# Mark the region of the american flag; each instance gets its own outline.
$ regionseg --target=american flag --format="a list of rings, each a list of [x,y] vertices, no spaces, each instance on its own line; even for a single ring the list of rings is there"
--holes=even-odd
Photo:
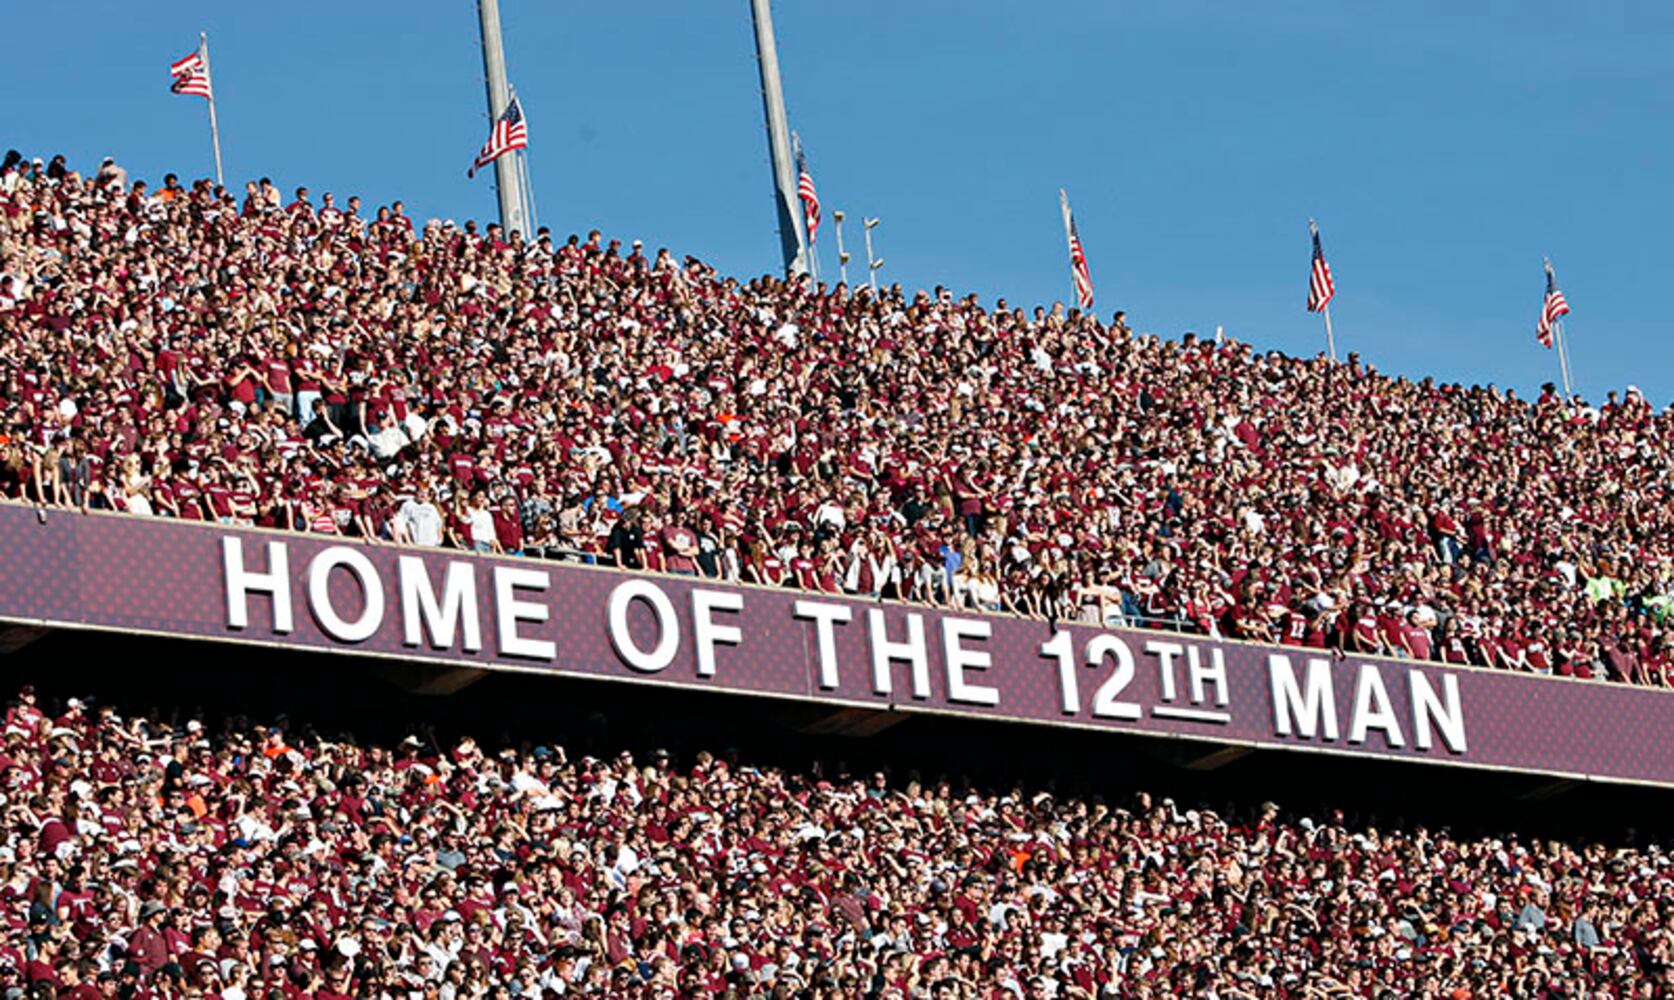
[[[1570,311],[1563,293],[1557,286],[1553,268],[1548,259],[1545,263],[1546,288],[1541,315],[1537,328],[1537,338],[1542,345],[1549,349],[1553,347],[1554,341],[1553,331],[1555,322]]]
[[[799,140],[796,141],[796,150],[798,173],[798,195],[804,206],[809,243],[814,242],[821,219],[820,203],[812,176]]]
[[[1081,309],[1090,309],[1094,302],[1094,288],[1088,264],[1064,190],[1060,188],[1060,197],[1068,245],[1073,279],[1078,303]]]
[[[212,90],[207,66],[201,53],[193,53],[171,64],[170,73],[172,78],[171,91],[177,94],[196,96],[212,99]]]
[[[1313,248],[1307,310],[1311,312],[1319,312],[1325,309],[1335,293],[1334,283],[1329,266],[1323,253],[1318,226],[1310,219],[1310,226]]]
[[[473,177],[477,171],[493,162],[506,153],[527,147],[527,126],[517,97],[513,95],[506,109],[492,127],[489,138],[477,155],[472,167],[468,171],[468,177]]]

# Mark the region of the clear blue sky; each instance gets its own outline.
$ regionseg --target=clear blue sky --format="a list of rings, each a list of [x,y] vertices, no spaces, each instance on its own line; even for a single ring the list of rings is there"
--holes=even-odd
[[[1660,407],[1674,400],[1670,236],[1674,234],[1674,76],[1666,49],[1674,30],[1674,4],[1638,3],[1088,0],[1033,5],[1003,0],[779,0],[775,10],[791,124],[803,135],[828,213],[820,244],[826,274],[836,274],[829,210],[847,209],[852,244],[861,214],[877,215],[886,279],[1031,304],[1065,297],[1069,286],[1055,190],[1068,187],[1094,272],[1101,315],[1125,307],[1139,328],[1171,336],[1217,326],[1259,346],[1311,353],[1324,345],[1318,318],[1304,312],[1308,216],[1318,217],[1340,292],[1333,309],[1340,349],[1355,349],[1386,371],[1533,388],[1556,375],[1556,359],[1533,342],[1547,253],[1574,310],[1568,322],[1578,388],[1592,398],[1634,382]],[[203,102],[168,94],[166,65],[210,32],[229,183],[259,175],[383,203],[400,196],[418,218],[492,215],[492,181],[464,173],[486,130],[474,4],[471,0],[269,4],[181,2],[136,9],[130,3],[18,4],[7,10],[8,67],[0,82],[0,143],[93,166],[108,152],[142,177],[210,172]],[[747,0],[646,0],[633,4],[502,0],[510,71],[529,116],[540,219],[560,236],[591,227],[702,257],[741,277],[779,266]]]

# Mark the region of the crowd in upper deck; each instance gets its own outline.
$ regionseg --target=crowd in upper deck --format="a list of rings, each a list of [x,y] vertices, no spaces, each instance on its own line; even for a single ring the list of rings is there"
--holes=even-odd
[[[167,176],[154,187],[109,161],[90,172],[8,154],[0,179],[0,496],[36,504],[260,525],[397,543],[549,557],[1066,620],[1174,628],[1240,638],[1667,687],[1674,658],[1670,418],[1632,389],[1599,402],[1386,377],[1354,357],[1346,363],[1260,352],[1245,343],[1134,334],[1124,320],[933,292],[871,291],[767,277],[741,283],[698,261],[590,235],[562,241],[407,217],[400,202],[371,211],[358,200],[251,181],[241,193]]]

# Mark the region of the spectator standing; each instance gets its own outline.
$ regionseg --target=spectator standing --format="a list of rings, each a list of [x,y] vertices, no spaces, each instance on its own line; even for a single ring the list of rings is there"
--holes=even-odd
[[[421,484],[415,491],[413,497],[405,501],[396,514],[394,526],[397,541],[402,543],[431,547],[442,544],[445,521],[439,509],[434,503],[432,488],[427,484]]]

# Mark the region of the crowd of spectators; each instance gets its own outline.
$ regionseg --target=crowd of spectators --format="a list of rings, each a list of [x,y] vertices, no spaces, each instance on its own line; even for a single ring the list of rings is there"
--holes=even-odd
[[[288,199],[265,178],[237,192],[167,176],[155,189],[108,161],[92,176],[10,154],[0,177],[0,496],[40,504],[278,527],[389,542],[535,555],[1065,620],[1158,626],[1238,638],[1669,687],[1674,419],[1631,388],[1602,402],[1386,377],[1352,355],[1346,363],[1260,352],[1245,343],[1134,334],[1124,319],[932,292],[858,289],[767,277],[741,283],[698,261],[590,235],[560,242],[437,220],[416,228],[399,202],[374,211],[299,187]]]
[[[724,997],[1015,1000],[1019,998],[1654,997],[1674,989],[1674,858],[1659,848],[1608,847],[1529,838],[1456,836],[1446,829],[1353,827],[1339,814],[1292,818],[1271,802],[1222,814],[1136,793],[1117,802],[1056,796],[1037,787],[989,788],[912,774],[803,772],[751,765],[735,755],[570,757],[560,743],[498,747],[412,736],[391,748],[323,736],[305,723],[133,717],[78,699],[47,707],[25,686],[7,713],[0,749],[0,986],[6,997],[339,1000],[346,998]]]

